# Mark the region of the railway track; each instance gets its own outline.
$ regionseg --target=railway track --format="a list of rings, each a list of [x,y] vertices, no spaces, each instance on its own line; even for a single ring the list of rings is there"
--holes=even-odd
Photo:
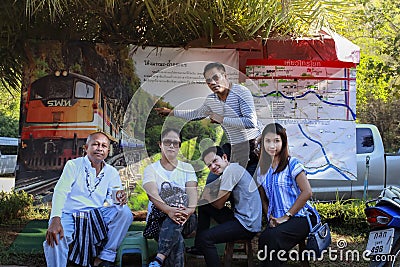
[[[58,182],[59,176],[49,178],[41,177],[35,177],[28,181],[24,181],[20,184],[16,184],[16,191],[24,191],[35,196],[38,195],[43,195],[52,192],[56,183]]]
[[[60,177],[59,174],[55,174],[54,172],[46,172],[43,171],[39,172],[26,172],[22,174],[23,178],[16,179],[15,187],[15,191],[23,191],[29,194],[33,195],[34,203],[32,204],[37,205],[42,204],[51,201],[53,191],[55,185]]]
[[[26,186],[16,188],[16,191],[22,190],[30,194],[35,195],[43,194],[48,192],[52,192],[56,183],[58,182],[59,176],[55,177],[43,180],[38,180],[32,183],[24,185]]]

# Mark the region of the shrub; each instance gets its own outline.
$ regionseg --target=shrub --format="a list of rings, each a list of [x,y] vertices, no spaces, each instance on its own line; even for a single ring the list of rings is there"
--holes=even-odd
[[[366,220],[366,216],[364,212],[365,206],[365,202],[361,200],[336,200],[335,202],[327,203],[315,203],[315,207],[316,207],[321,217],[321,221],[327,222],[334,228],[340,228],[344,230],[357,231],[361,233],[365,233],[369,231],[369,226]]]
[[[138,183],[129,199],[128,204],[128,205],[131,209],[133,211],[147,210],[148,202],[149,201],[147,195],[145,191],[141,185],[139,185]]]
[[[31,212],[29,215],[29,219],[34,219],[38,220],[49,219],[51,211],[51,205],[43,204],[39,205],[34,205],[32,209],[31,208]]]
[[[32,196],[27,193],[23,191],[17,191],[19,192],[13,191],[8,193],[3,191],[0,194],[0,221],[4,223],[10,220],[16,219],[20,219],[30,215],[31,210],[33,205],[33,200]]]

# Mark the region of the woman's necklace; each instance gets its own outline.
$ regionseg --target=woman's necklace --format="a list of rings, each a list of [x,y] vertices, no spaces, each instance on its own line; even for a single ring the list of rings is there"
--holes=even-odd
[[[89,192],[89,197],[91,197],[93,192],[94,192],[100,183],[104,175],[104,172],[100,172],[100,174],[94,179],[96,180],[94,186],[91,186],[90,183],[91,180],[90,173],[86,166],[85,165],[86,181],[87,188]]]

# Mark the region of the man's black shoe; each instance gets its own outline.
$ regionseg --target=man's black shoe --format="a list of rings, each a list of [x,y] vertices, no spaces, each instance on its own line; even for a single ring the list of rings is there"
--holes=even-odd
[[[199,249],[194,246],[190,247],[187,247],[186,249],[186,253],[187,253],[198,258],[203,258],[204,256],[203,252]]]

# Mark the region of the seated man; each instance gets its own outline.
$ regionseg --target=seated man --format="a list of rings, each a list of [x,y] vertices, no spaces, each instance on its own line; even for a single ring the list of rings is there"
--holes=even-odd
[[[67,266],[68,259],[79,265],[88,266],[96,255],[93,266],[112,266],[116,256],[116,252],[133,220],[132,212],[127,205],[127,195],[122,189],[119,193],[119,205],[113,204],[111,197],[113,188],[122,186],[118,171],[113,167],[103,162],[109,153],[110,141],[104,133],[96,132],[88,136],[85,147],[86,156],[74,159],[67,162],[60,178],[55,187],[52,202],[52,207],[46,239],[43,243],[47,266]],[[92,251],[93,246],[102,239],[104,243],[99,254]],[[93,234],[85,232],[85,227],[93,230]],[[74,253],[68,255],[70,244]]]
[[[202,231],[209,229],[211,221],[213,218],[217,223],[221,223],[227,219],[225,218],[234,218],[231,208],[234,202],[232,194],[228,200],[230,203],[230,207],[226,206],[221,209],[217,209],[210,203],[217,198],[220,186],[220,179],[218,179],[220,175],[210,172],[207,178],[206,185],[200,198],[198,202],[198,222],[196,231],[196,235],[194,241],[194,246],[186,248],[186,252],[192,255],[203,256],[203,253],[200,248],[199,241],[198,237]],[[229,143],[226,143],[221,146],[224,155],[226,155],[228,162],[230,159],[231,147]]]
[[[224,217],[219,217],[217,221],[219,224],[212,228],[199,232],[197,237],[200,248],[204,255],[207,266],[219,266],[221,265],[215,244],[253,238],[257,232],[261,231],[262,209],[260,196],[258,192],[257,186],[251,175],[241,166],[237,163],[229,163],[227,156],[220,147],[216,146],[205,150],[202,155],[203,160],[213,174],[221,175],[218,178],[220,185],[217,198],[213,198],[209,195],[203,194],[203,199],[210,201],[212,206],[223,211]],[[225,208],[225,203],[232,194],[233,198],[233,211]]]

